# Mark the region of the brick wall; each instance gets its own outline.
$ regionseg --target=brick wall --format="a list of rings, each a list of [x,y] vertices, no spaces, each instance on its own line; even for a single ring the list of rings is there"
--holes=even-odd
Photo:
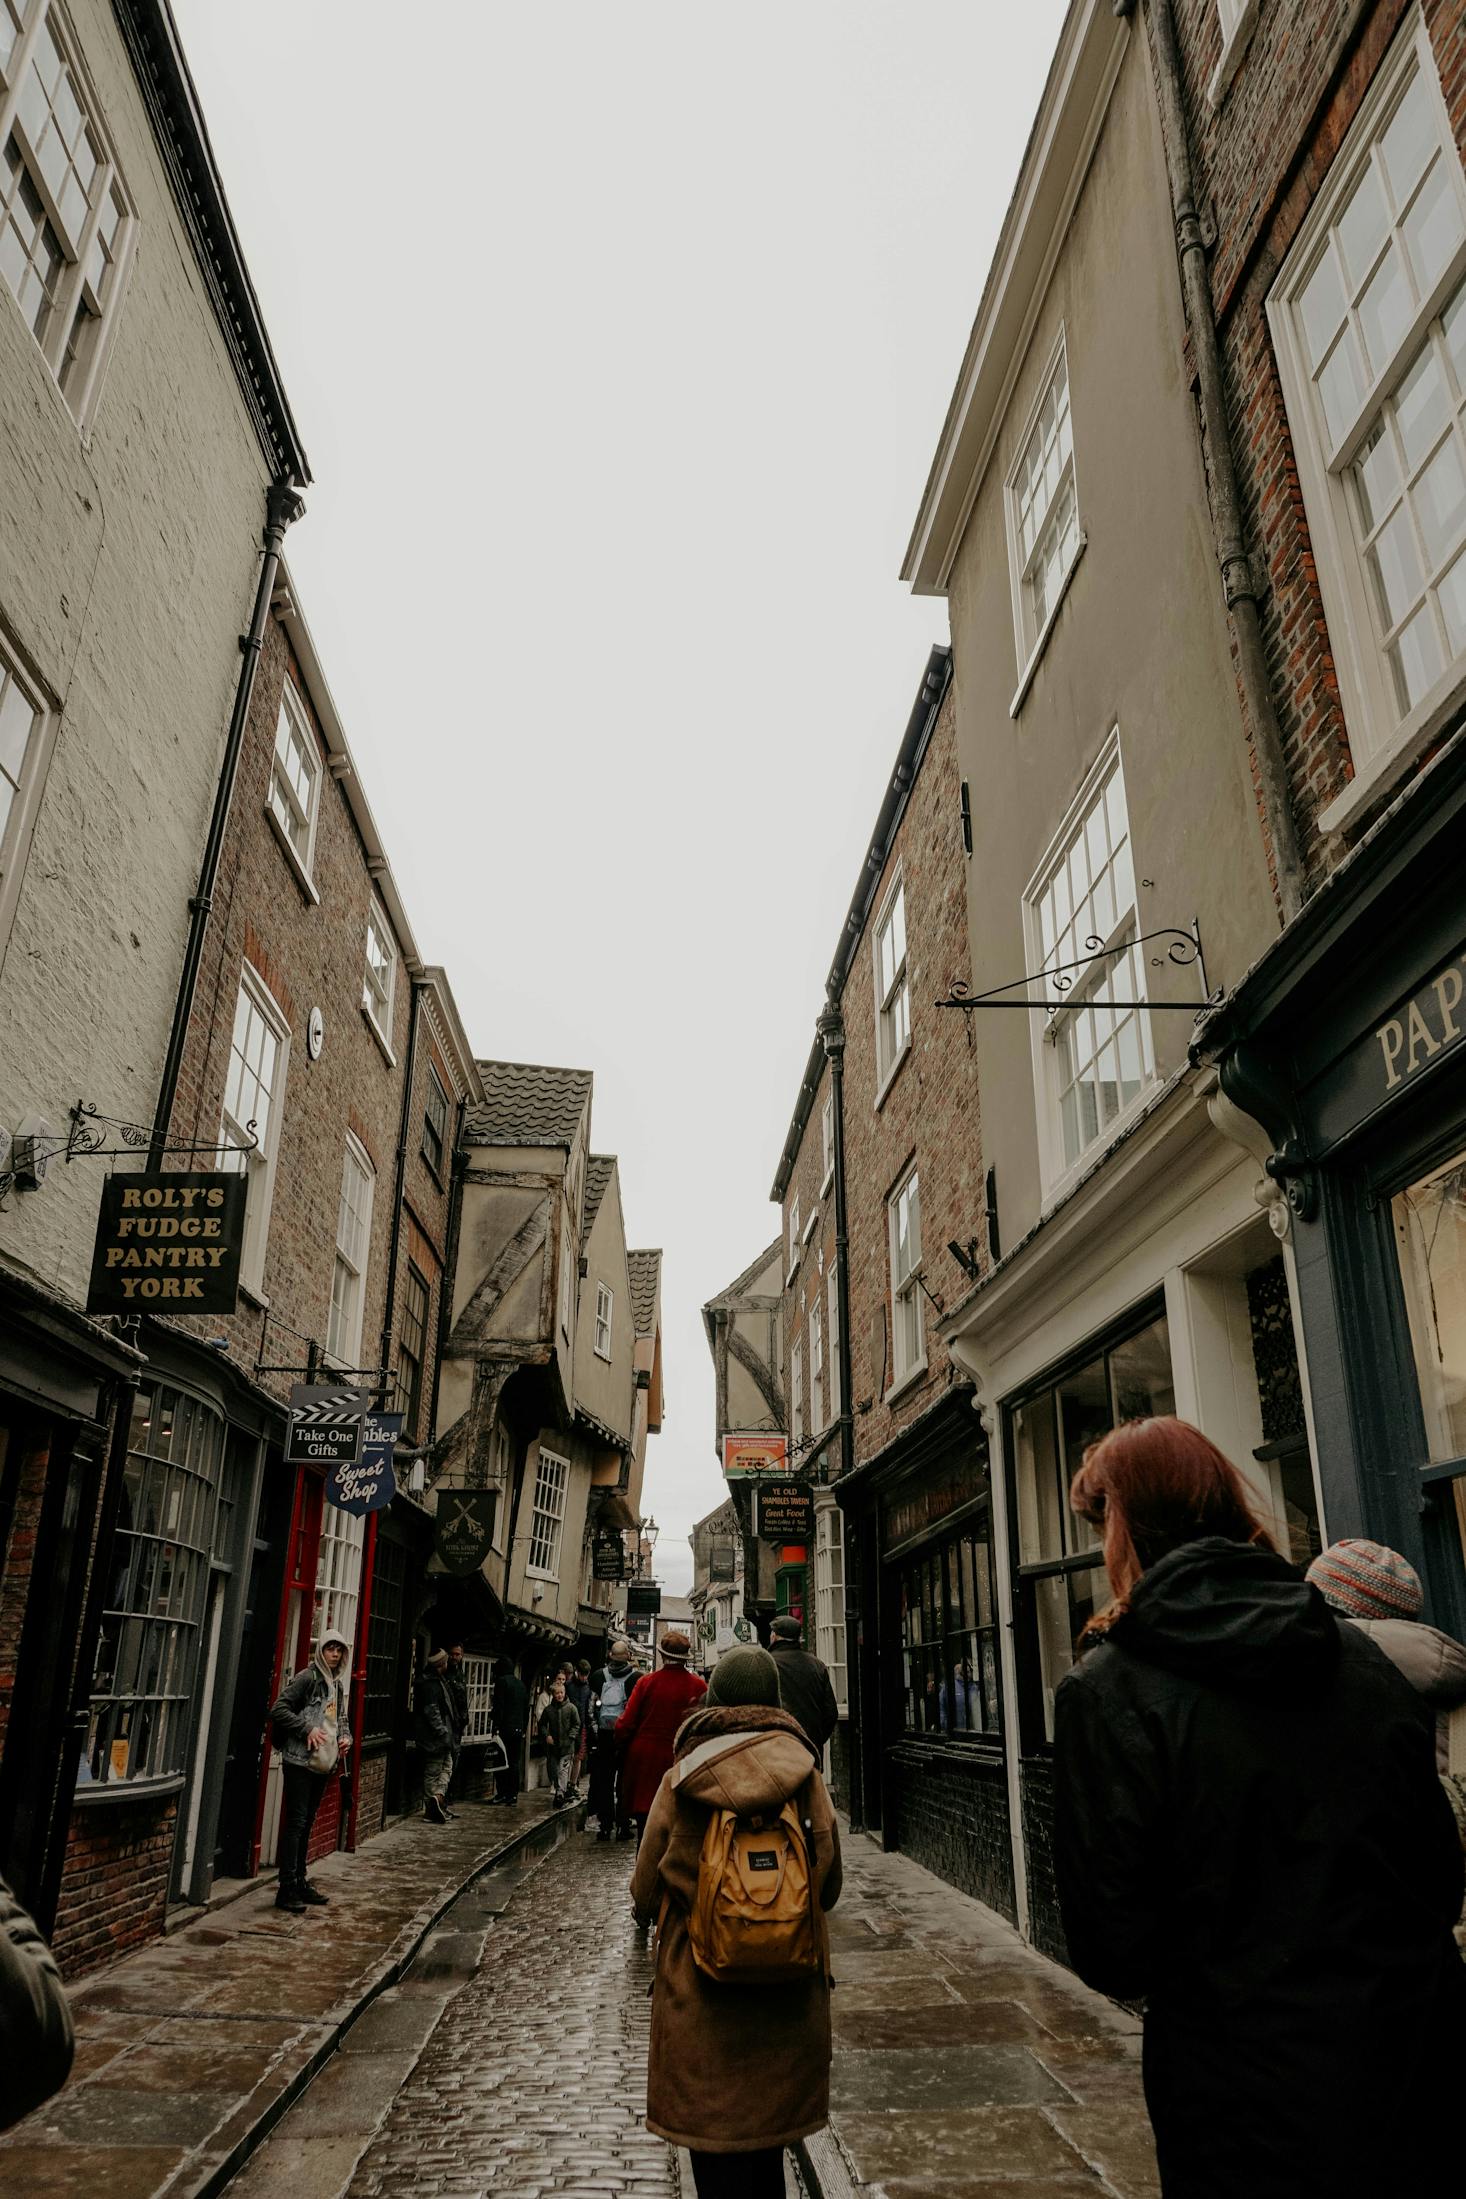
[[[163,1930],[177,1820],[177,1798],[163,1803],[140,1801],[74,1811],[68,1839],[64,1883],[52,1947],[65,1976],[75,1979],[157,1937]]]
[[[1317,815],[1348,783],[1355,771],[1272,339],[1266,321],[1265,300],[1408,7],[1407,0],[1303,0],[1303,4],[1264,6],[1241,68],[1219,112],[1205,98],[1221,45],[1216,0],[1175,0],[1199,201],[1216,225],[1212,292],[1222,333],[1228,403],[1249,549],[1265,592],[1261,606],[1264,641],[1306,869],[1315,885],[1342,851],[1318,833]],[[1454,0],[1426,0],[1425,13],[1459,147],[1466,147],[1466,18]]]
[[[386,1750],[380,1750],[363,1757],[360,1767],[357,1822],[355,1833],[358,1844],[380,1830],[385,1816],[388,1758]]]
[[[1054,1807],[1052,1767],[1047,1757],[1024,1760],[1021,1767],[1021,1814],[1028,1883],[1029,1914],[1033,1941],[1041,1950],[1067,1966],[1068,1954],[1059,1914],[1052,1853]]]
[[[887,1751],[888,1840],[921,1865],[1013,1922],[1016,1914],[1005,1768],[1000,1755],[979,1755],[973,1750],[901,1744]]]
[[[14,1690],[50,1449],[45,1439],[26,1439],[24,1419],[14,1430],[0,1430],[0,1446],[7,1437],[17,1456],[0,1449],[0,1473],[15,1472],[15,1497],[5,1544],[0,1551],[0,1755],[4,1748]]]

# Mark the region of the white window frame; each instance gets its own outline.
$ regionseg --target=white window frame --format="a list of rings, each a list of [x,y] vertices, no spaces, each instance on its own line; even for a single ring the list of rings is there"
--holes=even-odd
[[[804,1433],[804,1351],[802,1338],[792,1343],[790,1359],[790,1436],[791,1450],[801,1443]]]
[[[494,1658],[479,1654],[465,1654],[459,1666],[459,1676],[466,1690],[468,1705],[468,1722],[465,1739],[469,1745],[486,1742],[493,1731],[492,1707]]]
[[[258,1298],[262,1293],[267,1245],[284,1106],[291,1035],[289,1022],[259,972],[247,961],[242,963],[233,1024],[231,1030],[225,1088],[220,1121],[221,1165],[227,1165],[227,1151],[244,1147],[241,1157],[247,1181],[245,1232],[239,1277],[244,1288]],[[246,1002],[277,1041],[274,1079],[269,1089],[269,1109],[263,1132],[257,1130],[258,1144],[252,1151],[247,1149],[248,1118],[241,1120],[229,1105],[236,1055],[234,1040],[241,1004]]]
[[[595,1312],[593,1348],[596,1356],[609,1362],[612,1356],[614,1315],[614,1294],[607,1285],[598,1281]]]
[[[822,1163],[821,1197],[826,1196],[833,1182],[834,1170],[834,1102],[833,1093],[828,1093],[823,1103],[821,1117]]]
[[[788,1225],[788,1270],[786,1280],[792,1280],[799,1263],[802,1247],[800,1223],[800,1193],[795,1191],[789,1208]]]
[[[391,1030],[399,952],[395,934],[380,897],[374,891],[371,896],[365,932],[361,1007],[363,1014],[391,1064],[395,1062],[391,1044]],[[380,1016],[377,1010],[372,984],[371,941],[374,931],[385,949],[385,995]]]
[[[874,992],[877,1087],[874,1105],[878,1109],[911,1049],[909,931],[906,919],[903,870],[898,865],[881,903],[876,923],[872,931],[872,979]],[[888,985],[882,986],[883,940],[890,930],[899,904],[903,948]]]
[[[1355,768],[1354,782],[1318,817],[1321,830],[1337,831],[1393,776],[1415,759],[1434,736],[1466,684],[1466,651],[1456,657],[1428,692],[1402,717],[1377,627],[1377,618],[1349,500],[1352,485],[1344,478],[1361,444],[1428,340],[1428,332],[1466,273],[1466,187],[1425,22],[1418,8],[1405,23],[1379,69],[1266,301],[1317,572]],[[1390,362],[1376,377],[1356,413],[1333,448],[1327,448],[1301,329],[1299,302],[1339,217],[1409,83],[1418,72],[1433,108],[1449,183],[1463,216],[1463,237],[1438,280],[1421,299]]]
[[[925,1313],[921,1281],[924,1263],[921,1244],[920,1169],[914,1161],[905,1171],[887,1198],[888,1247],[891,1294],[891,1378],[886,1394],[889,1399],[924,1372],[928,1364]],[[902,1202],[908,1199],[914,1186],[916,1192],[917,1216],[915,1259],[903,1272],[899,1264],[899,1216]],[[913,1356],[906,1357],[902,1313],[906,1305],[914,1306],[919,1348]]]
[[[23,30],[0,78],[0,199],[7,198],[5,150],[13,138],[22,157],[24,173],[40,201],[62,256],[56,295],[42,334],[26,324],[83,436],[88,433],[95,411],[129,275],[137,226],[136,213],[102,117],[102,106],[64,8],[55,0],[22,0]],[[36,158],[20,97],[44,25],[48,30],[71,79],[73,93],[99,161],[85,213],[75,225],[63,215]],[[72,387],[64,387],[73,336],[84,312],[96,324],[88,354]],[[102,219],[109,202],[118,217],[109,247],[102,237]],[[0,296],[9,302],[3,309],[24,313],[8,281],[0,276]],[[99,288],[94,265],[99,247],[104,255]]]
[[[849,1708],[844,1563],[843,1515],[833,1495],[822,1491],[816,1501],[814,1567],[815,1587],[816,1653],[828,1668],[839,1714],[847,1717]]]
[[[1017,441],[1015,455],[1006,477],[1004,502],[1018,678],[1009,716],[1018,715],[1086,544],[1080,513],[1073,417],[1073,384],[1068,361],[1066,331],[1062,323],[1044,366],[1037,393]],[[1040,432],[1043,412],[1062,366],[1065,385],[1064,413],[1068,424],[1069,453],[1061,461],[1055,490],[1046,503],[1027,554],[1021,546],[1021,481],[1035,436]],[[1053,579],[1052,596],[1040,617],[1033,597],[1033,578],[1039,555],[1066,491],[1072,499],[1074,539],[1069,555]]]
[[[1075,1017],[1096,1008],[1096,994],[1108,985],[1123,998],[1148,999],[1145,954],[1132,948],[1127,954],[1095,957],[1087,968],[1058,972],[1070,982],[1061,988],[1039,976],[1035,998],[1052,998],[1056,989],[1064,992],[1064,1007],[1030,1019],[1041,1177],[1049,1205],[1123,1130],[1145,1104],[1156,1082],[1154,1040],[1148,1012],[1141,1011],[1136,1018],[1142,1069],[1139,1092],[1072,1159],[1065,1153],[1062,1122],[1062,1042]],[[1107,947],[1116,947],[1139,928],[1138,885],[1119,734],[1116,725],[1076,795],[1023,895],[1023,918],[1029,969],[1041,973],[1046,957],[1040,911],[1044,897],[1079,840],[1098,797],[1114,782],[1123,805],[1133,896],[1105,935]]]
[[[1260,0],[1216,0],[1222,35],[1222,51],[1207,90],[1207,99],[1214,111],[1221,106],[1250,44],[1260,13]]]
[[[55,743],[58,721],[37,684],[28,678],[0,636],[0,714],[19,711],[22,702],[32,712],[32,722],[15,767],[15,778],[6,767],[4,776],[14,787],[7,815],[0,825],[0,968],[3,961],[20,894],[21,885]]]
[[[568,1459],[540,1447],[537,1459],[525,1571],[527,1577],[558,1583],[564,1521],[570,1468]]]
[[[840,1381],[838,1273],[836,1267],[832,1266],[827,1277],[827,1335],[828,1381],[831,1420],[838,1418],[843,1408]]]
[[[810,1396],[810,1429],[813,1436],[822,1434],[826,1425],[824,1350],[824,1324],[820,1288],[817,1284],[811,1300],[808,1315]]]
[[[323,1504],[313,1599],[313,1642],[318,1645],[324,1632],[332,1629],[343,1634],[351,1645],[350,1660],[354,1666],[366,1519],[327,1502]]]
[[[288,674],[283,684],[266,799],[266,813],[292,869],[313,903],[320,901],[312,876],[324,762],[309,715]],[[284,753],[293,735],[309,774],[306,799],[303,803],[285,766]],[[296,845],[295,831],[299,828],[304,840],[304,851]]]
[[[327,1335],[326,1359],[338,1367],[353,1370],[359,1367],[370,1260],[376,1171],[367,1150],[350,1130],[345,1139]],[[361,1227],[360,1264],[356,1264],[341,1240],[341,1222],[349,1176],[353,1167],[365,1185],[365,1196],[359,1211]],[[354,1301],[344,1329],[337,1324],[337,1275],[349,1276]],[[338,1330],[333,1343],[332,1328]]]

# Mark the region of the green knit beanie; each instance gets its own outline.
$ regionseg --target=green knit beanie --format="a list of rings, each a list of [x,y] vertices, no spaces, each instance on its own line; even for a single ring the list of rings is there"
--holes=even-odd
[[[717,1661],[708,1683],[707,1698],[709,1703],[726,1707],[750,1705],[778,1708],[781,1702],[777,1663],[762,1647],[749,1646],[727,1651]]]

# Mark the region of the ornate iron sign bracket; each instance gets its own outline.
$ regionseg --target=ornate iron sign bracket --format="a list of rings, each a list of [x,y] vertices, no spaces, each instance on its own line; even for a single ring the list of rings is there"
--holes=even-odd
[[[81,1157],[128,1157],[151,1152],[154,1156],[235,1153],[249,1154],[258,1150],[257,1124],[252,1120],[246,1125],[247,1143],[241,1144],[220,1140],[170,1144],[153,1148],[150,1127],[102,1115],[92,1103],[77,1101],[70,1110],[71,1127],[65,1139],[50,1140],[53,1151],[63,1152],[67,1163]],[[118,1145],[107,1144],[108,1132],[118,1132],[122,1142]]]
[[[1166,942],[1165,951],[1149,957],[1152,968],[1162,969],[1167,963],[1198,969],[1204,999],[1199,1003],[1146,1000],[1102,1000],[1093,1005],[1118,1011],[1174,1012],[1190,1014],[1196,1022],[1223,997],[1221,991],[1209,993],[1198,925],[1194,920],[1189,928],[1168,927],[1126,938],[1109,946],[1094,934],[1085,938],[1086,956],[1076,961],[1030,973],[974,996],[964,981],[953,981],[949,995],[935,1003],[936,1007],[960,1009],[969,1020],[978,1009],[1011,1008],[1053,1016],[1067,1005],[1078,974],[1115,959],[1135,946]],[[1054,996],[1031,997],[1026,989],[1033,984],[1052,986]]]

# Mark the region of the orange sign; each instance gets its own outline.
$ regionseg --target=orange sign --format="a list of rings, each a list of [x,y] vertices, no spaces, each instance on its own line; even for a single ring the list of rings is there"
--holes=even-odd
[[[725,1477],[730,1479],[765,1473],[785,1473],[787,1469],[787,1437],[780,1432],[742,1435],[725,1435],[723,1442],[723,1463]]]

